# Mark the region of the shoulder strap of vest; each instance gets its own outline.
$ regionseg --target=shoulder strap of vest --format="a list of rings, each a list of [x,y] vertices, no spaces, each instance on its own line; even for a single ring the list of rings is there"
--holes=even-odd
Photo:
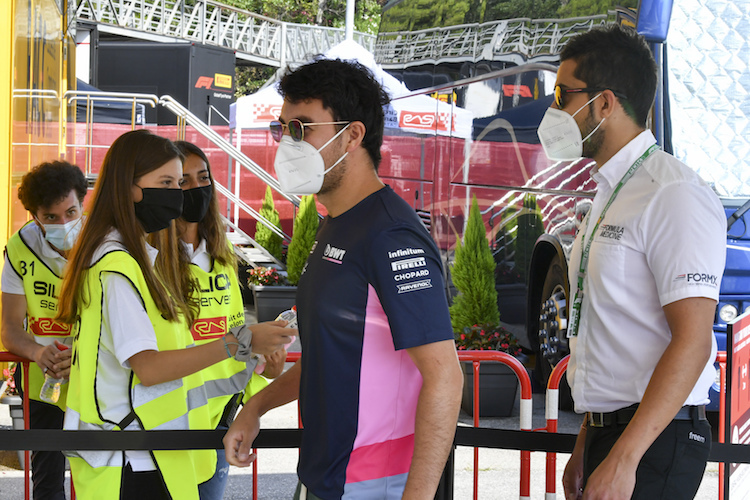
[[[5,258],[13,271],[16,273],[19,279],[23,280],[23,275],[17,270],[13,264],[13,261],[8,252],[8,249],[7,244],[6,246],[3,253]]]
[[[113,249],[108,251],[98,258],[96,261],[91,264],[90,268],[92,268],[98,264],[105,258],[110,255],[118,252],[122,252],[125,255],[130,256],[130,255],[126,250],[120,249]]]
[[[100,272],[100,275],[107,273],[108,274],[115,274],[120,276],[126,279],[136,293],[144,309],[146,309],[146,305],[141,293],[135,284],[127,274],[118,271],[112,270],[104,270]]]
[[[137,420],[143,430],[142,422],[138,418],[135,412],[132,397],[132,390],[130,390],[133,386],[134,378],[135,374],[131,367],[128,385],[129,388],[128,393],[128,400],[130,408],[130,412],[116,425],[122,430],[123,430],[135,420]]]
[[[57,274],[47,263],[41,256],[37,254],[31,246],[24,238],[21,231],[30,224],[34,222],[32,221],[22,227],[17,233],[21,241],[25,245],[29,252],[31,252],[37,260],[43,264],[52,274],[61,279],[63,278]]]
[[[135,411],[131,409],[131,410],[126,417],[121,420],[117,425],[122,431],[136,419],[136,415]]]

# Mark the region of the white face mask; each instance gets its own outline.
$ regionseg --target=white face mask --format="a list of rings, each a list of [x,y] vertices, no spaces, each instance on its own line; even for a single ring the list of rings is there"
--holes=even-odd
[[[83,223],[82,218],[70,221],[65,224],[44,224],[45,234],[45,239],[53,246],[60,250],[66,251],[71,249],[75,243],[81,230]]]
[[[289,135],[284,135],[281,140],[275,156],[274,167],[283,192],[300,196],[317,194],[322,187],[324,176],[337,165],[347,156],[348,152],[344,153],[332,166],[325,170],[324,160],[320,153],[323,149],[339,136],[349,125],[347,124],[319,149],[304,141],[295,142]]]
[[[589,139],[599,128],[606,118],[603,118],[590,134],[582,140],[580,129],[573,117],[601,95],[601,92],[587,102],[572,115],[562,110],[553,107],[548,108],[538,128],[537,132],[541,143],[548,158],[557,161],[575,160],[581,157],[583,153],[583,142]]]

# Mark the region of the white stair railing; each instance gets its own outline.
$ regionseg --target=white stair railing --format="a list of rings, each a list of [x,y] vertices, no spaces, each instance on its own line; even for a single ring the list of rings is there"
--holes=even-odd
[[[106,148],[110,146],[93,144],[92,136],[94,124],[92,120],[93,113],[92,106],[95,102],[108,102],[127,103],[132,105],[145,104],[152,106],[160,104],[175,114],[178,119],[178,138],[185,139],[185,125],[190,125],[235,161],[236,165],[248,170],[278,192],[295,206],[299,206],[300,198],[282,193],[277,180],[236,148],[229,143],[220,135],[175,100],[169,96],[158,97],[150,94],[133,94],[104,92],[69,91],[64,94],[61,105],[68,107],[78,101],[87,101],[85,144],[75,144],[70,146],[86,149],[86,173],[92,178],[90,165],[91,151],[96,148]],[[240,209],[265,226],[285,241],[290,241],[290,237],[240,198],[239,193],[239,182],[235,186],[235,193],[214,179],[217,191],[236,207],[236,220]],[[271,262],[283,269],[283,264],[237,226],[236,221],[227,221],[228,225],[237,236],[235,243],[252,244]],[[26,97],[37,93],[20,91],[17,97]],[[49,93],[42,96],[48,99],[61,99],[55,94]],[[133,119],[130,128],[136,128]],[[134,112],[130,116],[134,118]]]

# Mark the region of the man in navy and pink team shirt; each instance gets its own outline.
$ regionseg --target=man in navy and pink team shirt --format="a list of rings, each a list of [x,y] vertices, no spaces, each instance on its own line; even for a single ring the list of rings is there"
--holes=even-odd
[[[453,441],[461,396],[462,376],[456,355],[438,249],[413,210],[377,177],[384,122],[383,109],[389,98],[368,70],[357,63],[320,59],[286,74],[278,85],[284,100],[279,122],[271,124],[271,133],[280,144],[275,161],[276,172],[285,193],[316,194],[329,213],[320,227],[298,287],[297,306],[303,359],[248,402],[224,438],[228,462],[245,467],[254,459],[249,450],[259,429],[260,415],[299,396],[303,430],[298,469],[299,482],[295,499],[433,499]]]

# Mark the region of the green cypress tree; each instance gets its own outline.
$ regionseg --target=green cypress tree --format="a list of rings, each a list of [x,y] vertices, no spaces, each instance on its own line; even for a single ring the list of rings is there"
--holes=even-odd
[[[313,195],[303,197],[296,217],[295,218],[293,232],[287,255],[287,277],[290,284],[297,285],[315,239],[319,223],[319,219],[314,197]]]
[[[531,257],[536,241],[544,232],[540,209],[537,203],[536,198],[533,194],[526,194],[523,203],[523,210],[519,216],[517,222],[517,228],[514,258],[516,270],[525,283],[528,278],[528,274]]]
[[[452,280],[459,293],[454,299],[453,304],[450,308],[451,319],[454,332],[461,332],[464,328],[479,324],[488,324],[497,325],[499,321],[499,314],[497,306],[497,294],[494,277],[495,263],[490,249],[476,196],[473,196],[472,203],[464,235],[463,242],[456,247],[454,262],[451,267]]]
[[[256,225],[255,241],[264,248],[272,255],[280,261],[282,257],[282,238],[265,225],[259,221]],[[280,216],[275,207],[271,187],[267,186],[264,200],[259,213],[269,221],[273,225],[281,230]]]

